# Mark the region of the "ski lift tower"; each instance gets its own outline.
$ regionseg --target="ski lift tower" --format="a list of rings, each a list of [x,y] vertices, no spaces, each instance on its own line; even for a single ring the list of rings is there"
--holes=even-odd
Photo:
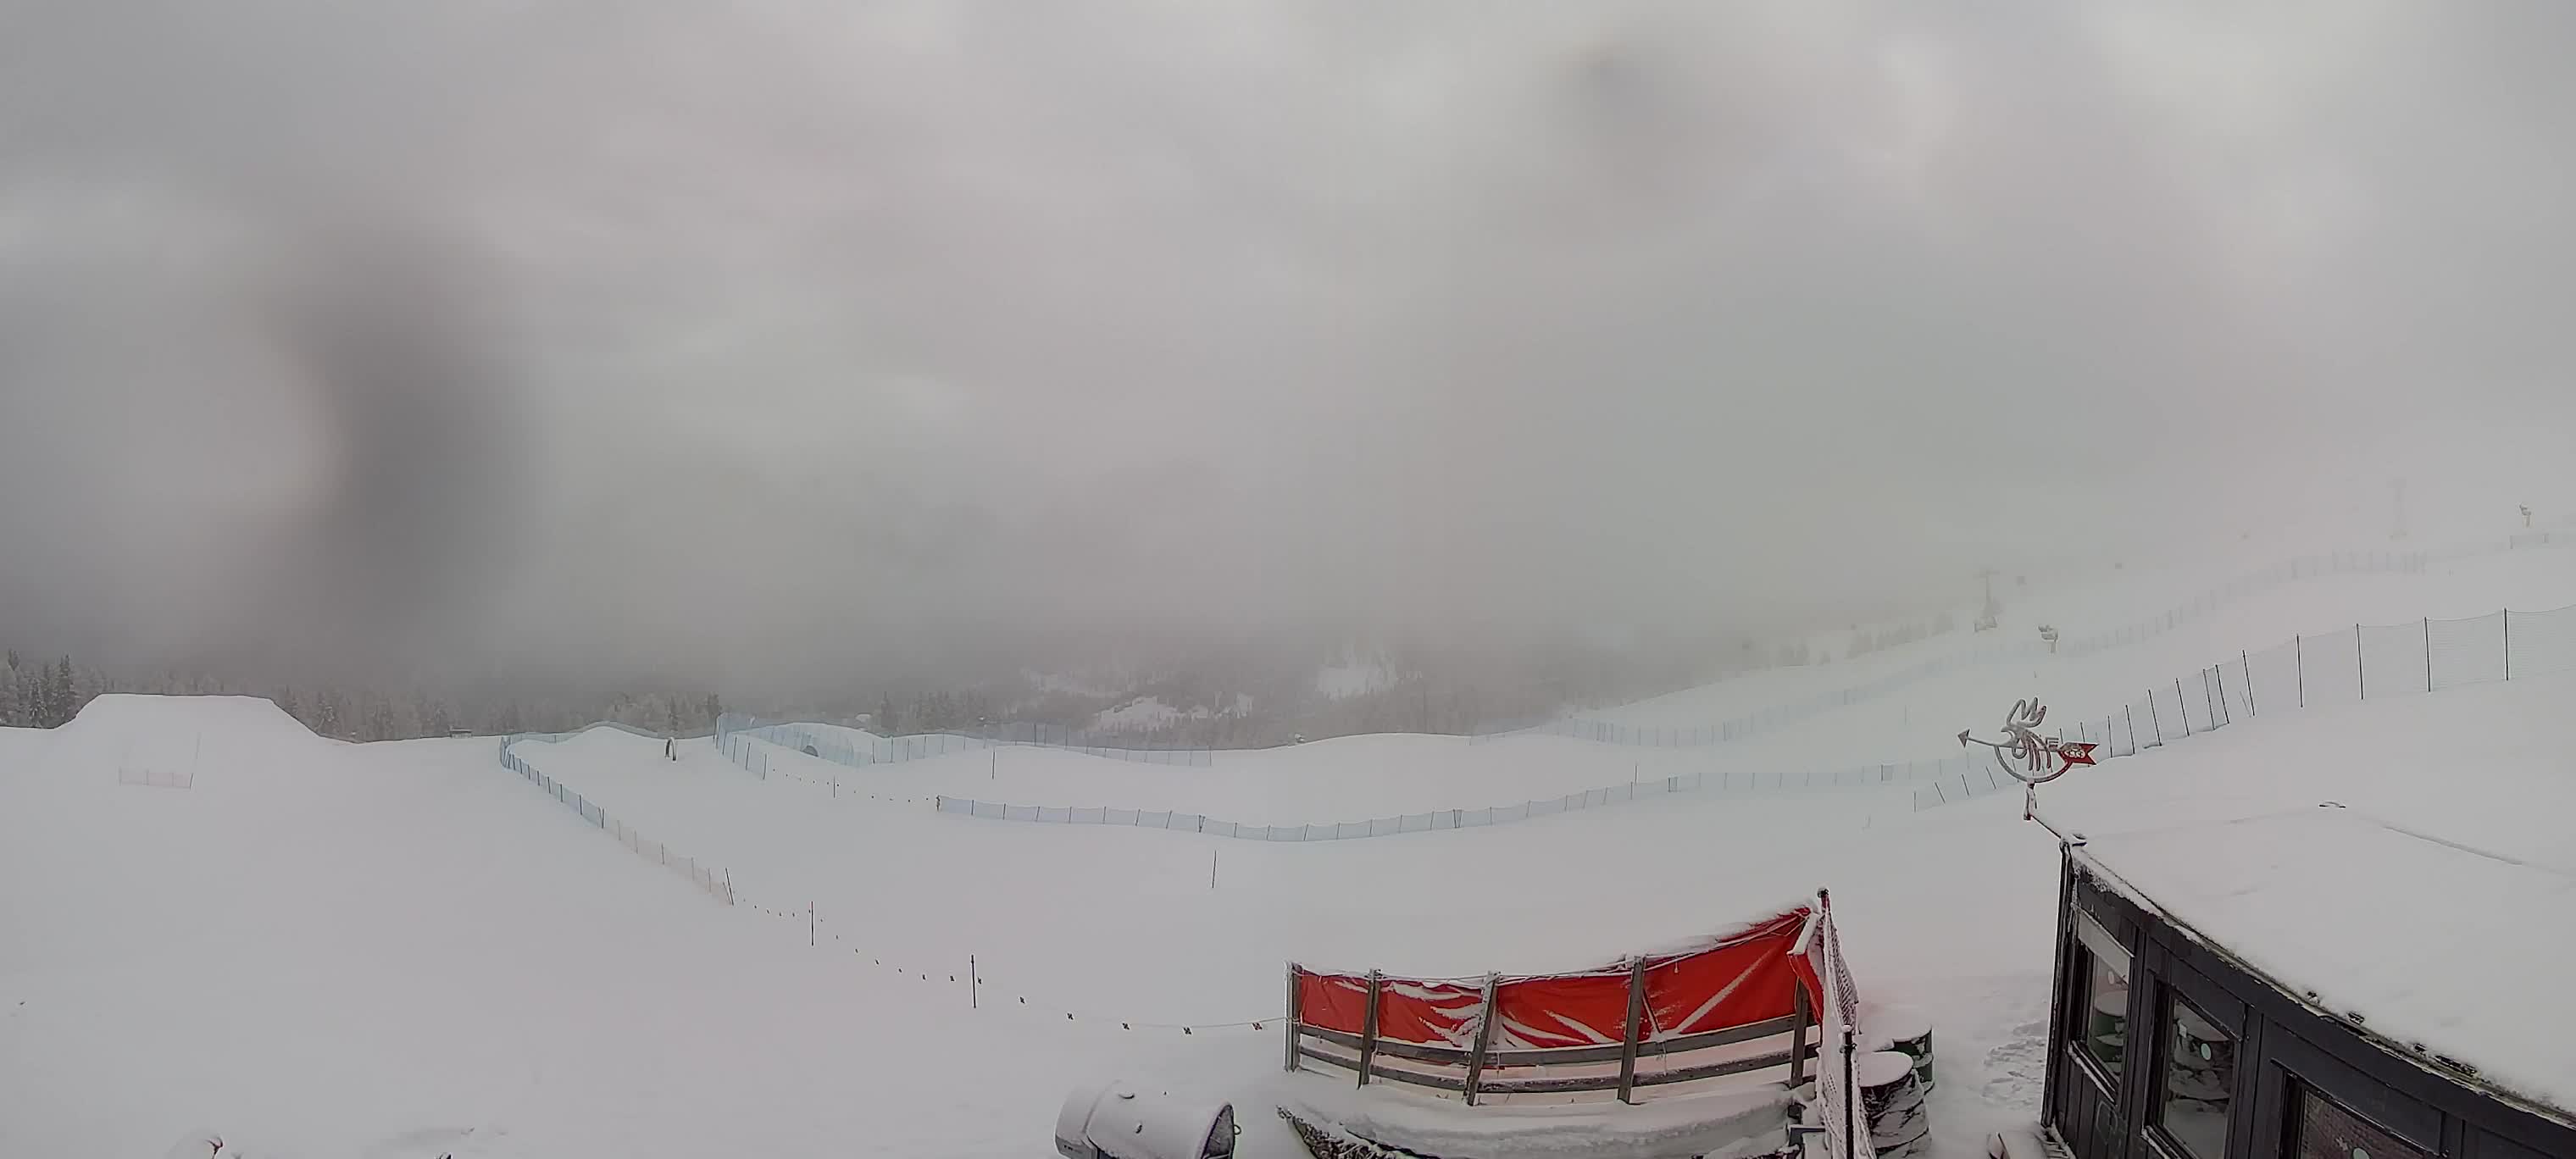
[[[1983,585],[1983,603],[1980,615],[1974,626],[1975,631],[1993,630],[1998,627],[2000,609],[1993,593],[1992,579],[2000,573],[1990,566],[1975,573]]]

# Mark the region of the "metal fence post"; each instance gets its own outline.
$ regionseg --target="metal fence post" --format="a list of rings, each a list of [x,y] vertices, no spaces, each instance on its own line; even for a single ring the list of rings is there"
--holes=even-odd
[[[2191,735],[2186,707],[2178,676],[2175,680],[2175,688],[2177,695],[2178,714],[2181,718],[2187,738]]]
[[[1843,1100],[1845,1104],[1846,1125],[1844,1152],[1844,1159],[1856,1159],[1860,1094],[1856,1084],[1856,1047],[1855,1030],[1850,1024],[1850,1012],[1845,1010],[1843,1021]]]
[[[2304,709],[2304,674],[2303,651],[2303,636],[2294,635],[2294,662],[2297,676],[2298,706]]]
[[[2244,678],[2248,706],[2250,715],[2259,715],[2259,709],[2255,703],[2254,686],[2250,677],[2250,661],[2245,651],[2240,649],[2240,668]]]
[[[1299,970],[1295,962],[1287,964],[1287,987],[1284,1024],[1285,1054],[1284,1069],[1292,1073],[1300,1068],[1299,1042],[1300,1004]]]
[[[2510,608],[2503,610],[2503,666],[2505,679],[2510,682],[2511,676],[2510,651]]]
[[[2361,625],[2357,623],[2355,629],[2357,682],[2361,699],[2366,701],[2367,696],[2366,679],[2366,666],[2364,662],[2361,629]]]
[[[2427,680],[2427,693],[2434,690],[2432,659],[2430,648],[2429,627],[2429,617],[2425,617],[2423,623],[2423,631],[2425,658],[2425,669]]]

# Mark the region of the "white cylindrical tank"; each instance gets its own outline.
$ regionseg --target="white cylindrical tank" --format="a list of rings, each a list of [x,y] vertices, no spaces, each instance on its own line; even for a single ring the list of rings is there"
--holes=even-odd
[[[1168,1092],[1143,1092],[1126,1083],[1113,1082],[1076,1088],[1062,1105],[1055,1133],[1056,1150],[1067,1159],[1232,1159],[1236,1132],[1231,1104],[1200,1102],[1176,1098]]]

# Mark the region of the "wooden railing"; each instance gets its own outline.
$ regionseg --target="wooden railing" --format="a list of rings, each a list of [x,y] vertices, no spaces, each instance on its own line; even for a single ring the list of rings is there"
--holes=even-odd
[[[1506,1050],[1491,1048],[1495,981],[1487,980],[1472,1050],[1384,1039],[1377,1032],[1377,1010],[1384,980],[1372,971],[1363,1031],[1359,1034],[1308,1024],[1300,1016],[1295,970],[1290,973],[1286,1069],[1297,1070],[1305,1059],[1356,1072],[1358,1086],[1380,1079],[1456,1093],[1473,1106],[1481,1096],[1615,1091],[1620,1102],[1635,1103],[1638,1089],[1785,1068],[1789,1087],[1804,1083],[1808,1063],[1819,1055],[1813,1006],[1804,984],[1797,988],[1794,1014],[1755,1023],[1660,1040],[1644,1038],[1644,959],[1631,962],[1629,1008],[1623,1041],[1591,1046]],[[1561,1066],[1603,1067],[1603,1073],[1492,1078],[1490,1072]],[[1680,1065],[1639,1073],[1640,1060],[1706,1055]]]

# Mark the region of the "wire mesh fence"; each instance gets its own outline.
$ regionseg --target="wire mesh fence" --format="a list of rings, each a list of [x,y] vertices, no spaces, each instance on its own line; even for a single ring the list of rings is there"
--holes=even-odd
[[[2475,547],[2451,552],[2342,552],[2300,557],[2251,572],[2189,598],[2170,609],[2120,627],[2060,641],[2006,641],[1991,637],[1854,685],[1822,691],[1735,718],[1699,725],[1670,727],[1633,725],[1578,717],[1528,718],[1487,727],[1475,736],[1480,741],[1516,735],[1558,735],[1611,744],[1651,747],[1692,747],[1724,743],[1773,731],[1840,708],[1877,699],[1938,676],[1977,666],[2056,655],[2079,657],[2144,642],[2195,622],[2246,596],[2295,580],[2342,575],[2421,573],[2432,563],[2491,552],[2493,547]],[[2576,534],[2535,532],[2511,542],[2507,549],[2576,542]]]
[[[2250,718],[2325,705],[2360,703],[2576,670],[2576,605],[2542,612],[2506,610],[2475,617],[2378,625],[2358,624],[2346,631],[2300,636],[2259,652],[2251,651],[2146,691],[2138,701],[2060,729],[2060,739],[2101,742],[2100,757],[2121,757]],[[2012,788],[2022,783],[1989,764],[1917,788],[1914,805],[1920,810]]]
[[[502,739],[498,751],[499,764],[533,783],[580,816],[582,820],[617,840],[636,855],[681,875],[710,896],[730,906],[735,900],[729,872],[677,853],[663,843],[646,838],[596,804],[536,767],[513,750],[523,742],[554,743],[579,733],[548,734],[519,734]],[[607,727],[654,739],[653,733],[620,724],[603,723],[592,728]]]
[[[1390,815],[1363,820],[1301,824],[1251,824],[1190,812],[1013,804],[943,796],[933,802],[938,812],[993,820],[1076,825],[1105,825],[1173,830],[1251,841],[1304,842],[1347,840],[1512,823],[1570,812],[1682,794],[1850,788],[1944,781],[1973,771],[1975,766],[1965,757],[1886,763],[1827,771],[1755,770],[1686,774],[1588,789],[1557,797],[1500,805]]]
[[[755,774],[767,776],[767,755],[744,740],[757,740],[852,768],[898,763],[1011,746],[1036,747],[1151,765],[1206,767],[1214,765],[1214,750],[1203,747],[1136,747],[1133,743],[1105,744],[1105,738],[1045,724],[1011,723],[971,733],[930,733],[880,737],[856,729],[805,722],[765,722],[729,714],[720,718],[714,739],[722,753]]]

